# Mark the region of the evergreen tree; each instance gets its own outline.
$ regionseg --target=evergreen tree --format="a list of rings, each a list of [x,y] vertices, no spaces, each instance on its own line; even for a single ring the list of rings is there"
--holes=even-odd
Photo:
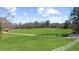
[[[74,7],[71,13],[70,18],[72,21],[73,25],[73,29],[75,33],[79,34],[79,7]]]
[[[48,19],[45,24],[45,27],[48,28],[50,24],[50,21]]]

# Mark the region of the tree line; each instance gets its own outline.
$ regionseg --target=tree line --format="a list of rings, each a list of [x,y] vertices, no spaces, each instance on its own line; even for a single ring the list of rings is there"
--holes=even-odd
[[[72,28],[72,23],[68,20],[64,22],[66,23],[50,23],[50,21],[49,20],[42,22],[37,22],[39,21],[25,23],[24,24],[20,23],[19,24],[10,22],[10,21],[6,19],[4,20],[5,22],[3,25],[3,29],[25,29],[38,28],[64,28],[65,29]]]

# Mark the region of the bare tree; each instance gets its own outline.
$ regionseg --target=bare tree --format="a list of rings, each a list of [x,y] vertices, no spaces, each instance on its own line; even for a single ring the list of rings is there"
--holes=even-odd
[[[12,12],[9,12],[6,8],[2,7],[0,7],[0,39],[2,36],[3,24],[3,23],[5,20],[14,18],[14,16],[10,13]]]

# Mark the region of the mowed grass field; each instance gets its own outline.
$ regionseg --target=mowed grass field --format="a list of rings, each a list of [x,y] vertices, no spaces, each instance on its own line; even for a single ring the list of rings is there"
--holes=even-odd
[[[58,48],[67,44],[75,40],[71,39],[69,39],[61,36],[64,34],[67,34],[72,32],[71,29],[66,29],[52,28],[34,28],[32,29],[14,29],[8,32],[3,34],[3,38],[1,39],[0,40],[0,50],[3,51],[50,51],[54,49]],[[24,35],[17,35],[20,34],[33,34],[36,36]],[[19,33],[17,34],[10,34],[12,33]]]
[[[79,51],[79,43],[76,44],[76,45],[66,51]]]

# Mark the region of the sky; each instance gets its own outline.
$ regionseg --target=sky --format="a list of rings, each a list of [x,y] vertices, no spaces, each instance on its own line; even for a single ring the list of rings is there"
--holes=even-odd
[[[6,7],[7,10],[12,13],[15,17],[12,21],[11,19],[11,22],[16,23],[20,23],[33,22],[38,21],[39,22],[43,22],[47,20],[50,20],[50,23],[63,23],[70,18],[69,17],[69,16],[71,12],[72,8],[73,7]]]

